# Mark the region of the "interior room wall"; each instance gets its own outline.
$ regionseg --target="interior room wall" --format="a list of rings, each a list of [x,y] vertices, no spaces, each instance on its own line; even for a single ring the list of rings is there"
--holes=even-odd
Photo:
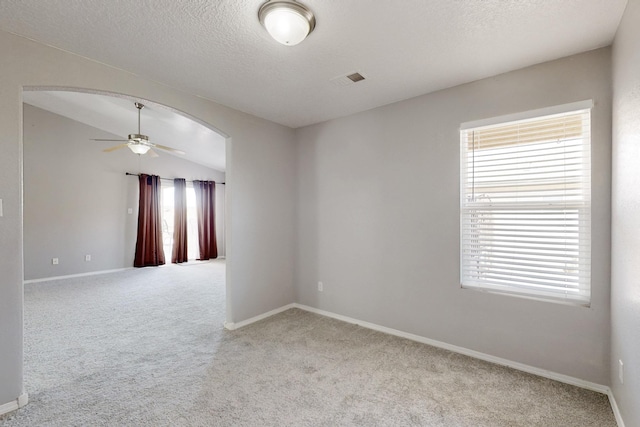
[[[125,172],[154,174],[166,178],[176,178],[225,181],[225,173],[161,152],[155,159],[147,155],[139,157],[126,148],[105,154],[102,150],[114,144],[93,142],[90,138],[121,138],[67,118],[24,103],[24,152],[24,278],[28,280],[131,267],[133,263],[137,233],[138,193],[138,178],[126,176]],[[54,257],[58,258],[59,265],[51,264]],[[162,181],[161,185],[171,185],[170,181]],[[86,254],[91,255],[91,261],[85,261]],[[133,214],[127,214],[130,207]]]
[[[610,48],[605,48],[527,68],[296,130],[298,154],[298,239],[296,279],[296,301],[306,305],[599,384],[609,383],[610,196],[611,126]],[[592,111],[592,302],[590,307],[574,306],[461,289],[459,275],[459,202],[459,127],[465,122],[589,99],[596,103]],[[323,281],[324,291],[318,292],[317,281]],[[350,88],[357,97],[357,86]]]
[[[640,1],[633,0],[628,2],[613,45],[613,179],[612,202],[612,265],[611,314],[612,320],[611,387],[626,426],[640,426],[640,144],[640,26]],[[623,363],[623,382],[619,379],[620,359]]]
[[[295,220],[295,142],[293,130],[112,67],[0,31],[0,55],[2,62],[0,73],[0,196],[3,201],[3,215],[0,219],[0,344],[0,405],[16,401],[23,391],[23,250],[22,227],[22,87],[57,87],[80,88],[125,94],[169,106],[207,123],[231,137],[227,147],[227,296],[227,321],[237,322],[293,302],[294,229],[290,226]]]

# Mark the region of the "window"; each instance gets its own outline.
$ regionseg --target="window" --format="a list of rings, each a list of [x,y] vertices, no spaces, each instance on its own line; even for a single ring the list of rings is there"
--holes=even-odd
[[[174,186],[162,186],[161,204],[162,208],[161,212],[163,240],[163,247],[166,258],[171,259],[173,243],[174,223]],[[187,252],[189,260],[195,260],[199,258],[199,250],[197,220],[197,213],[194,188],[192,182],[187,182],[186,194],[187,200]]]
[[[590,300],[591,212],[590,166],[590,110],[592,103],[588,101],[481,122],[462,124],[461,133],[461,285],[465,287],[589,305]]]

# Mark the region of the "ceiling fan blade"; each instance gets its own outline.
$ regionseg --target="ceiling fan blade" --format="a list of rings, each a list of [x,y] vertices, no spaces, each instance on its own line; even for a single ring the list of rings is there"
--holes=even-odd
[[[159,154],[153,150],[151,149],[149,149],[147,153],[151,156],[150,157],[156,158],[154,157],[159,157]]]
[[[118,149],[123,148],[128,146],[128,143],[123,143],[125,144],[120,144],[103,150],[103,152],[109,152],[114,151]]]
[[[166,151],[173,152],[177,154],[181,154],[182,155],[186,154],[184,151],[161,145],[157,144],[153,144],[154,148],[158,148]]]
[[[117,142],[128,142],[128,140],[126,139],[90,139],[94,141],[99,141],[104,142],[102,141]]]

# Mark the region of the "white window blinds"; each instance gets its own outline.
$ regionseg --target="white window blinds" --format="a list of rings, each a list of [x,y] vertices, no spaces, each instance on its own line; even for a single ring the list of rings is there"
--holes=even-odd
[[[590,300],[590,235],[591,231],[590,184],[590,108],[479,127],[472,127],[461,130],[461,282],[463,287],[473,288],[588,304]]]

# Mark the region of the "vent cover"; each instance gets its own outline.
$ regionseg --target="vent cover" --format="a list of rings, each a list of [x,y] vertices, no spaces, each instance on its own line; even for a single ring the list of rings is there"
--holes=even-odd
[[[365,77],[360,74],[361,73],[356,72],[347,76],[346,77],[355,83],[360,81],[365,80]]]
[[[334,84],[338,86],[345,86],[350,85],[354,83],[360,82],[365,80],[365,76],[358,72],[354,72],[349,74],[332,78],[330,81]]]

